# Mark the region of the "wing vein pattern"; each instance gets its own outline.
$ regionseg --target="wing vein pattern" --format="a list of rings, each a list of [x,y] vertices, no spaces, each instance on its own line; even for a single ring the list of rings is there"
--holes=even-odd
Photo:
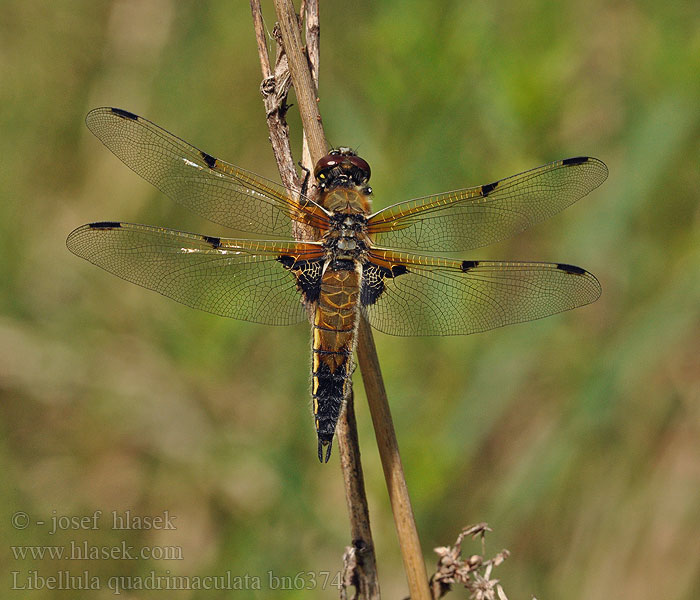
[[[502,240],[559,212],[584,196],[603,183],[609,173],[604,163],[592,157],[578,157],[558,161],[488,184],[411,200],[388,207],[371,215],[368,221],[369,231],[377,245],[416,251],[439,252],[464,251]]]
[[[537,319],[588,304],[596,300],[601,294],[600,284],[594,276],[583,269],[555,263],[500,261],[462,261],[408,254],[377,249],[370,252],[370,267],[365,269],[372,274],[371,264],[378,264],[387,274],[394,267],[396,274],[379,279],[376,275],[366,279],[366,285],[371,285],[379,290],[376,301],[366,304],[365,309],[372,325],[381,332],[397,336],[462,335],[484,331],[510,324]]]
[[[75,254],[126,280],[156,291],[186,305],[222,316],[274,325],[289,325],[307,320],[307,311],[297,287],[297,277],[279,260],[285,256],[285,265],[300,264],[320,258],[323,254],[322,245],[311,242],[281,242],[209,237],[170,229],[127,223],[108,222],[85,225],[73,231],[67,239],[67,246]]]
[[[302,211],[299,204],[289,196],[284,187],[207,154],[145,119],[122,110],[105,107],[92,110],[86,117],[87,126],[122,162],[173,200],[209,220],[239,231],[265,234],[288,239],[292,237],[292,220],[320,227],[328,221],[322,208],[302,197],[306,210]]]

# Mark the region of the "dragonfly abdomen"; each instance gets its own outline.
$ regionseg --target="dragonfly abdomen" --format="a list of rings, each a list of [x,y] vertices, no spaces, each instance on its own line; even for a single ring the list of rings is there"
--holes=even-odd
[[[313,327],[313,362],[312,385],[313,405],[318,441],[319,460],[327,462],[330,456],[332,442],[337,422],[341,414],[345,400],[350,390],[357,325],[357,315],[361,272],[353,261],[339,261],[335,265],[331,264],[325,271],[321,279],[319,299],[315,309]],[[324,458],[323,447],[327,447]]]

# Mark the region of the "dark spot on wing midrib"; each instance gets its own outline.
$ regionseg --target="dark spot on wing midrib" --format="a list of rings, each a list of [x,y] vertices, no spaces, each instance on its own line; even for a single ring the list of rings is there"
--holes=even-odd
[[[499,182],[491,182],[493,183],[486,184],[481,186],[481,192],[482,196],[486,197],[497,187],[498,183]]]
[[[203,151],[199,151],[204,161],[207,165],[208,167],[213,169],[215,167],[216,163],[216,158]]]
[[[202,237],[207,243],[211,244],[214,249],[219,248],[221,245],[221,241],[219,237],[207,236],[206,235]]]

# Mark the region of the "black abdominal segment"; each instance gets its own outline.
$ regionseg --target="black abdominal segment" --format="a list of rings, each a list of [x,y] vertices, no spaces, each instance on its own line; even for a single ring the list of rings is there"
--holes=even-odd
[[[329,266],[331,270],[336,271],[351,271],[355,269],[355,264],[353,260],[345,259],[333,259]]]
[[[326,463],[330,456],[331,446],[337,422],[340,416],[345,396],[346,368],[347,362],[340,364],[332,374],[326,362],[320,362],[317,369],[313,374],[316,383],[316,389],[313,394],[317,433],[319,442],[318,447],[319,460]],[[323,449],[327,446],[326,457],[323,456]]]

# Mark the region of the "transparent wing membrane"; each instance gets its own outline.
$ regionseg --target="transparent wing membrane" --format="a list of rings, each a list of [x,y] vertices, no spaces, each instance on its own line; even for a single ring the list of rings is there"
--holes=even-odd
[[[596,300],[602,291],[595,276],[580,268],[563,264],[528,262],[461,261],[377,250],[372,252],[370,260],[396,274],[371,283],[384,287],[375,303],[365,307],[371,323],[378,330],[388,334],[400,336],[440,335],[461,335],[480,332],[510,324],[537,319],[588,304]]]
[[[377,212],[369,218],[368,225],[370,234],[377,245],[419,251],[462,251],[486,245],[504,239],[557,213],[592,191],[606,179],[608,172],[604,163],[595,158],[577,157],[558,161],[488,184],[399,203]]]
[[[290,219],[321,228],[328,220],[324,210],[303,197],[300,204],[289,196],[284,187],[218,159],[194,147],[144,118],[120,109],[105,107],[92,110],[86,118],[87,127],[125,164],[168,196],[206,219],[240,231],[266,234],[275,237],[292,238],[292,224]]]
[[[294,274],[282,265],[320,258],[323,254],[322,246],[313,243],[271,242],[217,238],[151,226],[113,222],[87,224],[73,231],[66,241],[71,252],[124,279],[160,293],[186,305],[222,316],[274,325],[286,325],[305,321],[308,315],[298,291]]]
[[[593,302],[600,294],[600,286],[594,276],[580,268],[562,264],[522,262],[462,261],[393,251],[391,247],[426,252],[467,250],[500,240],[556,214],[600,185],[608,175],[606,165],[593,157],[579,157],[561,160],[485,185],[402,202],[367,217],[367,230],[374,245],[356,259],[365,262],[361,300],[374,328],[393,335],[445,335],[468,334],[546,316]],[[320,242],[262,241],[209,237],[157,227],[106,221],[83,226],[71,233],[66,243],[72,252],[116,275],[198,309],[233,318],[278,325],[307,320],[307,305],[317,299],[322,270],[332,265],[338,249]],[[291,198],[282,186],[224,162],[192,146],[149,121],[122,109],[100,108],[90,112],[85,121],[92,132],[130,168],[173,199],[210,220],[234,229],[290,239],[294,220],[326,233],[331,226],[331,214],[313,202]]]
[[[369,165],[348,148],[339,148],[318,162],[316,170],[322,206],[302,196],[288,193],[284,187],[209,155],[147,120],[120,108],[98,108],[86,115],[87,126],[122,162],[173,200],[209,220],[238,231],[267,235],[269,240],[212,237],[152,226],[112,221],[86,224],[69,233],[68,250],[109,272],[189,306],[221,316],[272,325],[288,325],[303,322],[314,316],[313,401],[320,459],[328,459],[336,422],[344,401],[355,334],[350,317],[363,310],[376,330],[396,336],[465,335],[547,316],[591,303],[602,291],[595,276],[576,266],[553,263],[457,260],[405,252],[463,251],[501,240],[559,212],[600,185],[608,175],[606,165],[595,158],[579,157],[557,161],[492,183],[403,202],[369,215]],[[358,286],[357,271],[361,266],[363,275]]]

